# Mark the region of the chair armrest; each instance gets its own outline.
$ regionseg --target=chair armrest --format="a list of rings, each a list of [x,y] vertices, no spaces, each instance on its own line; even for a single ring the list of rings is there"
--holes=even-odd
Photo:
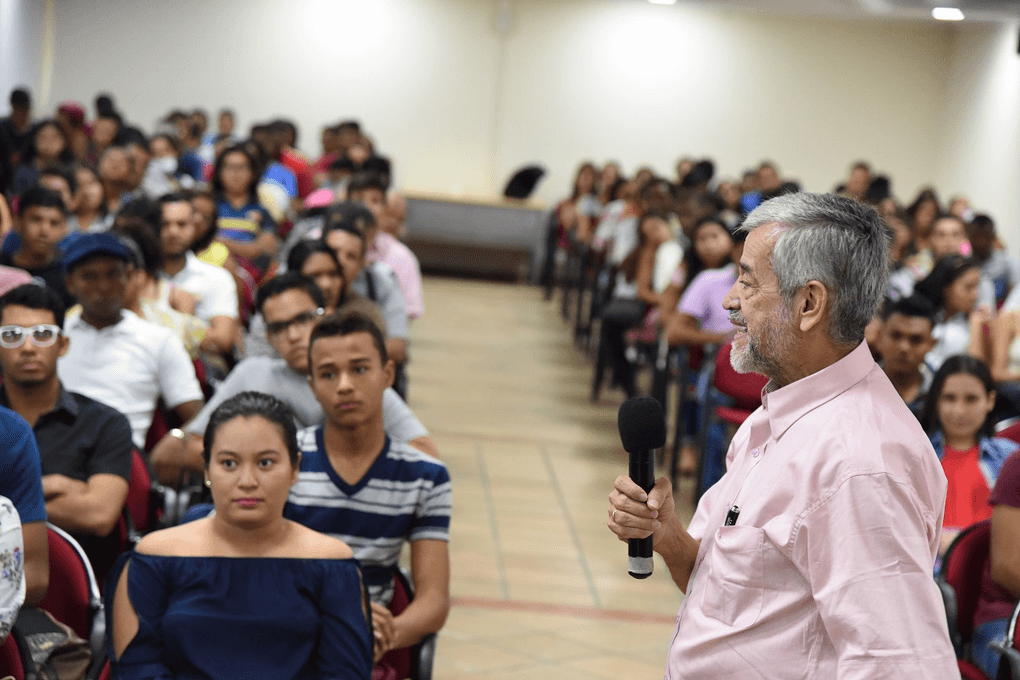
[[[96,680],[102,673],[107,659],[106,636],[106,622],[104,609],[101,604],[93,615],[92,624],[89,634],[89,644],[92,654],[92,659],[85,675],[86,680]]]
[[[959,615],[957,598],[953,587],[940,578],[935,580],[938,586],[943,600],[947,618],[947,622],[950,636],[957,658],[963,658],[963,641],[959,629],[958,617]]]
[[[998,677],[1007,680],[1020,680],[1020,651],[1013,647],[1008,647],[1001,649],[1002,657],[1000,661]],[[992,646],[998,648],[998,645],[992,642]]]
[[[437,635],[433,633],[424,637],[418,646],[418,654],[414,661],[417,667],[417,673],[411,675],[417,680],[432,680],[432,676],[437,640]]]

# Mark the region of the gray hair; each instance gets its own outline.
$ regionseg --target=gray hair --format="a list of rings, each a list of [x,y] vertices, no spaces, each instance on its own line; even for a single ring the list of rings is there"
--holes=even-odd
[[[795,296],[809,281],[816,280],[826,287],[829,299],[829,333],[834,342],[843,345],[856,345],[863,339],[865,327],[871,321],[888,290],[888,258],[889,240],[886,228],[877,212],[869,206],[834,194],[796,193],[778,197],[765,202],[749,214],[740,228],[747,233],[762,225],[775,225],[786,230],[777,238],[772,250],[771,263],[778,281],[779,291],[788,307],[792,306]]]

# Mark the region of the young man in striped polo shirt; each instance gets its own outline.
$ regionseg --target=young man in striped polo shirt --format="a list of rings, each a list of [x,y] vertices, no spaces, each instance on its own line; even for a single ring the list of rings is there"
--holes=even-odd
[[[368,316],[353,312],[324,318],[313,330],[309,342],[310,384],[326,415],[324,424],[303,430],[298,434],[302,457],[298,481],[292,488],[284,515],[315,530],[337,537],[350,545],[362,566],[372,602],[377,661],[386,651],[410,646],[442,627],[449,609],[449,561],[448,544],[452,486],[444,464],[403,442],[389,440],[383,428],[382,395],[394,378],[394,363],[388,359],[383,334]],[[404,542],[409,540],[415,600],[396,618],[386,608],[393,595],[393,573]]]

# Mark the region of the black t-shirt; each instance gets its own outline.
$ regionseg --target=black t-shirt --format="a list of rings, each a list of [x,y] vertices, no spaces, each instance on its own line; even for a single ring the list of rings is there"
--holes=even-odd
[[[40,452],[42,475],[59,474],[84,482],[94,474],[114,474],[130,482],[133,444],[130,424],[125,416],[113,408],[77,393],[67,391],[61,386],[56,407],[51,411],[39,417],[33,428]],[[0,387],[0,404],[9,407],[6,389]]]
[[[56,291],[60,296],[66,308],[73,306],[77,301],[67,290],[65,279],[65,273],[62,258],[58,257],[44,267],[31,269],[23,267],[15,263],[13,254],[0,255],[0,264],[25,270],[40,283]]]

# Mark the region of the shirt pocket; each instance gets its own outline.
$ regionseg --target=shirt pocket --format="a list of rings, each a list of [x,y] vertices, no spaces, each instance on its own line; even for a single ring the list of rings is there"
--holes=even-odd
[[[716,531],[714,542],[705,560],[708,572],[701,594],[701,607],[705,615],[728,626],[736,628],[745,628],[757,622],[762,610],[764,597],[764,530],[746,526],[723,526]]]

